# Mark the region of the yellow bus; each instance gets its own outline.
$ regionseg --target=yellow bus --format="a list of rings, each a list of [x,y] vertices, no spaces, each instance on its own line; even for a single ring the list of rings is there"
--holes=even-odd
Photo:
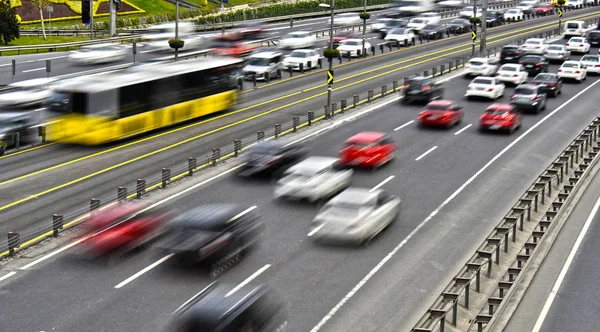
[[[134,67],[123,70],[74,79],[60,84],[55,87],[48,101],[47,110],[52,118],[47,128],[47,140],[86,145],[98,145],[122,139],[196,118],[232,108],[237,103],[237,69],[242,65],[242,60],[226,58],[203,58],[196,60],[187,60],[171,63],[159,63]]]

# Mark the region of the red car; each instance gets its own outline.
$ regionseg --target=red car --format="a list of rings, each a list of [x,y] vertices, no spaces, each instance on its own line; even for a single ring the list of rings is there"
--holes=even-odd
[[[480,131],[493,130],[504,130],[510,133],[521,127],[523,115],[515,106],[508,104],[493,104],[488,107],[480,118]]]
[[[538,4],[535,8],[535,13],[538,15],[548,15],[553,13],[553,5],[550,3],[540,3],[542,4]]]
[[[449,100],[435,100],[426,105],[425,110],[420,113],[418,117],[419,125],[424,127],[429,126],[439,126],[449,128],[460,123],[464,116],[464,112],[462,111],[462,107],[458,105],[454,102]]]
[[[333,42],[334,48],[336,48],[344,41],[348,39],[354,39],[358,38],[353,32],[349,31],[342,31],[334,35]]]
[[[379,132],[362,132],[350,138],[346,141],[346,145],[339,153],[341,163],[345,166],[368,167],[378,167],[392,160],[395,155],[396,145],[394,141],[388,134]]]
[[[244,44],[244,36],[237,34],[233,34],[229,35],[223,35],[216,38],[213,43],[213,48],[212,52],[216,54],[227,56],[236,57],[243,57],[247,55],[257,47],[248,44]]]
[[[85,237],[83,241],[78,244],[79,254],[91,258],[95,258],[111,254],[126,252],[147,242],[162,234],[166,228],[166,223],[172,216],[169,211],[154,210],[142,211],[146,206],[139,204],[119,204],[102,211],[98,211],[93,214],[91,218],[84,226]]]

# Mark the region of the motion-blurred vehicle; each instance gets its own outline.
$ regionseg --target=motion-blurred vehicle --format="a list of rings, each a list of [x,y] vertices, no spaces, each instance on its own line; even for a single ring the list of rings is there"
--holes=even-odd
[[[396,28],[406,27],[409,21],[408,19],[393,19],[389,21],[386,22],[386,26],[382,29],[380,31],[380,38],[383,39],[386,37],[389,32],[390,31]]]
[[[570,58],[571,53],[564,45],[554,44],[549,44],[544,55],[547,60],[552,61],[561,61],[569,60]]]
[[[435,9],[435,0],[394,0],[393,3],[396,8],[397,12],[404,16],[413,16],[422,13],[431,11]]]
[[[358,38],[356,34],[354,32],[350,31],[343,31],[336,33],[333,38],[333,42],[334,48],[336,48],[342,43],[347,40],[352,39],[356,39]]]
[[[488,11],[486,14],[486,26],[489,27],[495,27],[504,24],[505,21],[504,16],[505,11],[503,10],[494,10],[492,11]]]
[[[581,64],[585,67],[587,72],[589,73],[600,74],[600,55],[584,55],[580,60]]]
[[[275,198],[278,199],[282,198],[294,200],[298,200],[305,199],[311,202],[316,202],[331,197],[336,194],[349,187],[351,183],[353,172],[351,169],[341,169],[338,158],[324,157],[309,157],[286,170],[282,178],[277,182],[275,190]]]
[[[245,163],[238,173],[241,176],[247,177],[265,174],[270,174],[303,158],[307,153],[305,149],[297,145],[285,146],[281,143],[276,141],[265,141],[253,146],[248,152]]]
[[[465,6],[467,7],[463,7],[459,12],[459,16],[462,17],[468,18],[475,17],[482,17],[482,10],[481,6],[477,6],[477,9],[474,16],[474,6]]]
[[[418,76],[416,76],[408,79],[402,90],[404,97],[402,102],[406,104],[410,103],[414,101],[424,101],[428,103],[436,99],[442,99],[444,92],[444,86],[440,83],[431,78]]]
[[[214,38],[213,43],[213,48],[212,52],[218,55],[240,58],[247,56],[258,47],[254,45],[248,44],[244,42],[244,37],[239,34],[226,34]]]
[[[261,53],[253,55],[249,57],[246,65],[243,69],[243,74],[246,79],[253,79],[254,76],[258,80],[268,80],[276,77],[281,78],[281,72],[284,68],[283,63],[283,54],[279,52],[274,52],[272,53]]]
[[[342,13],[334,16],[333,20],[333,24],[336,25],[340,26],[340,25],[344,26],[349,25],[357,25],[361,23],[362,23],[362,21],[358,13]]]
[[[587,71],[585,67],[578,61],[565,61],[558,70],[557,76],[563,79],[571,79],[575,80],[580,83],[585,80],[587,75]]]
[[[0,156],[4,155],[7,149],[16,147],[17,141],[17,133],[18,135],[19,145],[23,146],[34,143],[37,138],[37,128],[31,128],[36,124],[35,119],[30,112],[0,112]]]
[[[174,37],[176,25],[173,21],[168,23],[164,23],[151,26],[146,29],[146,33],[141,36],[144,45],[151,48],[165,49],[170,49],[169,47],[168,40]],[[194,32],[194,24],[190,22],[179,22],[178,27],[178,34],[180,39],[187,39],[188,36]]]
[[[361,52],[363,43],[362,39],[348,39],[343,42],[337,49],[343,55],[350,54],[351,57],[355,57],[359,56],[359,52]],[[371,44],[367,41],[365,41],[364,46],[366,53],[371,48]]]
[[[309,67],[318,68],[318,61],[321,57],[317,50],[304,49],[293,50],[289,55],[284,56],[283,65],[287,67],[291,66],[293,70],[300,70],[300,64],[302,64],[304,69],[309,69]],[[308,65],[310,61],[310,66]]]
[[[468,99],[472,97],[479,97],[488,98],[494,100],[499,98],[503,96],[505,91],[505,85],[495,77],[477,77],[471,81],[467,88],[465,96]]]
[[[395,142],[390,136],[385,133],[379,132],[362,132],[353,136],[346,140],[345,145],[339,152],[340,161],[340,165],[347,167],[356,167],[377,168],[389,162],[395,158],[396,146]]]
[[[441,15],[437,13],[433,12],[427,12],[420,15],[418,16],[421,18],[426,20],[427,22],[427,24],[439,24],[441,21]]]
[[[575,21],[569,21],[565,22],[564,27],[564,37],[567,38],[575,36],[576,37],[583,37],[585,34],[586,25],[584,21],[573,20]]]
[[[587,37],[587,38],[589,42],[592,47],[598,47],[600,44],[600,30],[592,30],[594,31],[590,31]]]
[[[504,20],[508,22],[522,21],[524,18],[524,12],[519,8],[511,8],[504,13]]]
[[[567,7],[571,9],[574,9],[583,7],[583,0],[568,0],[566,4],[566,8]]]
[[[233,285],[213,283],[192,297],[173,312],[166,331],[173,332],[251,332],[255,331],[276,332],[291,332],[288,325],[285,304],[273,290],[263,285],[257,286],[249,285],[237,290]]]
[[[406,46],[415,44],[416,38],[415,32],[410,28],[395,28],[388,32],[385,38],[386,41],[398,42],[402,45]]]
[[[298,31],[290,33],[284,38],[279,42],[279,47],[285,49],[295,49],[310,48],[314,47],[317,41],[316,37],[312,35],[309,31]]]
[[[565,45],[566,49],[572,52],[573,53],[579,53],[586,54],[590,51],[591,46],[585,37],[573,37],[569,39],[569,40]]]
[[[456,18],[451,20],[450,20],[447,25],[450,32],[456,34],[460,34],[468,32],[472,30],[472,25],[468,19],[462,18]]]
[[[479,126],[480,131],[501,130],[506,131],[510,134],[521,127],[523,116],[522,112],[514,106],[509,104],[492,104],[486,108],[485,112],[481,116]]]
[[[351,187],[340,193],[324,205],[312,222],[312,235],[316,242],[349,242],[360,245],[366,244],[395,220],[400,213],[401,199],[381,189],[373,190],[363,188]]]
[[[444,38],[447,32],[447,28],[443,25],[439,24],[428,24],[422,28],[419,32],[419,34],[424,37],[423,38],[427,39],[427,38],[431,40],[431,39],[435,40]]]
[[[52,89],[58,81],[58,79],[52,78],[37,78],[39,79],[34,79],[16,82],[9,84],[5,90],[0,95],[0,107],[2,110],[19,111],[26,109],[32,109],[38,107],[42,107],[47,98],[52,94]]]
[[[536,76],[531,83],[531,85],[538,86],[541,92],[545,93],[549,96],[556,98],[560,94],[562,93],[562,80],[557,74],[553,73],[541,73]]]
[[[265,23],[259,22],[249,22],[244,24],[239,28],[238,33],[242,35],[245,38],[250,38],[259,39],[264,37],[266,32],[267,27]]]
[[[511,84],[517,85],[521,84],[527,81],[529,74],[523,65],[519,64],[504,64],[499,69],[496,74],[496,78],[502,82],[509,83],[513,83]]]
[[[153,240],[165,233],[167,223],[175,215],[170,211],[164,208],[157,208],[149,209],[146,204],[130,203],[116,205],[103,210],[92,213],[89,221],[83,225],[84,240],[75,246],[78,256],[92,259],[121,254],[136,248]]]
[[[491,76],[495,74],[499,66],[497,58],[471,58],[464,66],[464,72],[465,76],[469,77],[476,76]]]
[[[280,49],[276,47],[259,47],[254,49],[249,53],[249,57],[250,56],[261,53],[269,53],[280,52]]]
[[[425,19],[420,17],[416,17],[409,20],[408,24],[407,22],[407,27],[412,29],[416,31],[419,31],[428,24],[428,21]]]
[[[393,18],[389,18],[383,17],[384,18],[379,18],[374,22],[376,23],[371,24],[371,31],[375,32],[379,32],[384,29],[387,25],[388,22],[393,20]]]
[[[549,68],[549,62],[544,56],[538,55],[526,55],[520,59],[520,64],[524,66],[529,75],[538,75],[536,74],[547,72]]]
[[[253,207],[249,208],[234,204],[219,203],[202,205],[181,213],[170,221],[168,225],[168,234],[155,246],[162,252],[174,254],[173,258],[180,263],[189,264],[216,264],[220,262],[227,261],[243,252],[257,242],[264,231],[265,226],[253,211]]]
[[[532,54],[543,55],[545,52],[548,46],[545,41],[544,39],[538,38],[530,38],[525,41],[525,43],[520,46],[519,50],[521,53],[528,54]]]
[[[97,64],[115,62],[125,59],[130,52],[130,49],[124,45],[104,44],[96,44],[98,45],[93,45],[81,47],[79,50],[71,51],[68,57],[68,61],[78,64]]]
[[[521,53],[519,50],[520,46],[516,45],[506,45],[502,47],[500,55],[500,60],[501,64],[510,63],[518,63]]]
[[[535,9],[533,5],[529,3],[521,2],[520,4],[515,7],[515,9],[518,9],[522,11],[524,15],[527,15],[535,13]]]
[[[542,3],[534,6],[536,15],[540,15],[544,16],[553,14],[553,5],[550,3]]]
[[[517,86],[511,96],[510,103],[515,106],[519,109],[525,111],[530,111],[536,114],[546,109],[547,101],[547,95],[536,85],[522,84]]]
[[[464,113],[461,106],[450,100],[436,100],[438,101],[433,101],[426,105],[425,109],[418,116],[418,122],[420,127],[443,127],[450,128],[460,123],[464,117]]]
[[[458,8],[462,6],[464,2],[461,0],[443,0],[438,2],[437,1],[437,5],[441,7],[450,8]]]

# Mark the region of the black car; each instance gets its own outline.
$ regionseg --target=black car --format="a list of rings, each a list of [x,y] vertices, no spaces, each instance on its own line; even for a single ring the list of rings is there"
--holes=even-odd
[[[424,39],[428,39],[432,40],[437,39],[442,39],[447,32],[447,28],[445,26],[438,24],[426,24],[419,32],[419,33],[423,38]]]
[[[472,30],[472,26],[471,22],[467,19],[463,18],[455,18],[448,22],[447,26],[448,26],[449,33],[450,32],[454,34],[460,34],[464,33],[469,32]]]
[[[226,262],[242,253],[258,240],[264,229],[264,225],[253,212],[253,208],[248,208],[233,204],[220,203],[204,205],[191,209],[180,214],[169,223],[167,231],[168,235],[157,245],[159,250],[173,254],[175,261],[183,263],[206,263],[218,268],[222,262]]]
[[[183,304],[173,312],[167,330],[173,332],[233,332],[248,331],[281,332],[290,331],[287,321],[287,315],[284,302],[272,289],[261,285],[257,286],[249,285],[236,290],[233,285],[222,285],[214,282]]]
[[[544,56],[536,55],[527,55],[519,59],[521,64],[522,64],[530,75],[534,75],[547,72],[550,64],[548,60]]]
[[[499,26],[505,23],[504,14],[504,12],[500,11],[488,11],[486,17],[486,26],[489,27],[494,27]]]
[[[600,46],[600,30],[592,30],[594,31],[590,31],[587,37],[588,41],[592,47],[596,47]]]
[[[527,84],[522,84],[516,87],[511,97],[510,103],[519,109],[525,111],[532,111],[537,114],[538,113],[546,108],[547,100],[547,95],[541,90],[539,86]]]
[[[240,170],[238,174],[241,176],[251,176],[272,173],[291,163],[300,159],[306,155],[307,153],[305,149],[297,145],[285,146],[279,142],[275,141],[268,141],[259,143],[251,148],[248,153],[245,165]]]
[[[420,101],[429,102],[435,99],[443,99],[444,88],[442,84],[437,82],[431,78],[417,76],[415,77],[409,78],[403,88],[404,97],[403,99],[403,103],[409,103],[413,101]]]
[[[531,83],[531,85],[538,86],[541,92],[545,93],[549,96],[555,97],[562,92],[562,78],[558,77],[558,75],[554,73],[541,73],[536,76]]]
[[[34,118],[31,112],[20,112],[4,111],[0,108],[0,156],[5,154],[6,150],[11,148],[16,147],[18,139],[18,145],[21,146],[32,144],[37,140],[37,128],[32,128],[35,124]]]
[[[500,61],[502,64],[509,63],[518,63],[521,55],[521,53],[519,50],[519,46],[517,45],[507,45],[503,47],[502,48],[500,55]]]
[[[386,22],[386,26],[380,31],[380,38],[383,39],[387,36],[387,32],[395,28],[406,27],[408,23],[408,19],[394,19]]]

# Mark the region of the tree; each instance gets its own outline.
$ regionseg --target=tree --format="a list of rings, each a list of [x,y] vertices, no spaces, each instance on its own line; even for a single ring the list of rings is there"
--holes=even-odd
[[[44,19],[43,14],[44,9],[46,9],[50,4],[50,0],[31,0],[32,3],[39,9],[41,25],[42,27],[43,37],[45,41],[47,39],[45,31]]]
[[[19,22],[17,18],[17,13],[15,8],[11,7],[11,0],[0,0],[0,41],[3,41],[5,45],[6,45],[13,40],[20,37],[19,28]]]

